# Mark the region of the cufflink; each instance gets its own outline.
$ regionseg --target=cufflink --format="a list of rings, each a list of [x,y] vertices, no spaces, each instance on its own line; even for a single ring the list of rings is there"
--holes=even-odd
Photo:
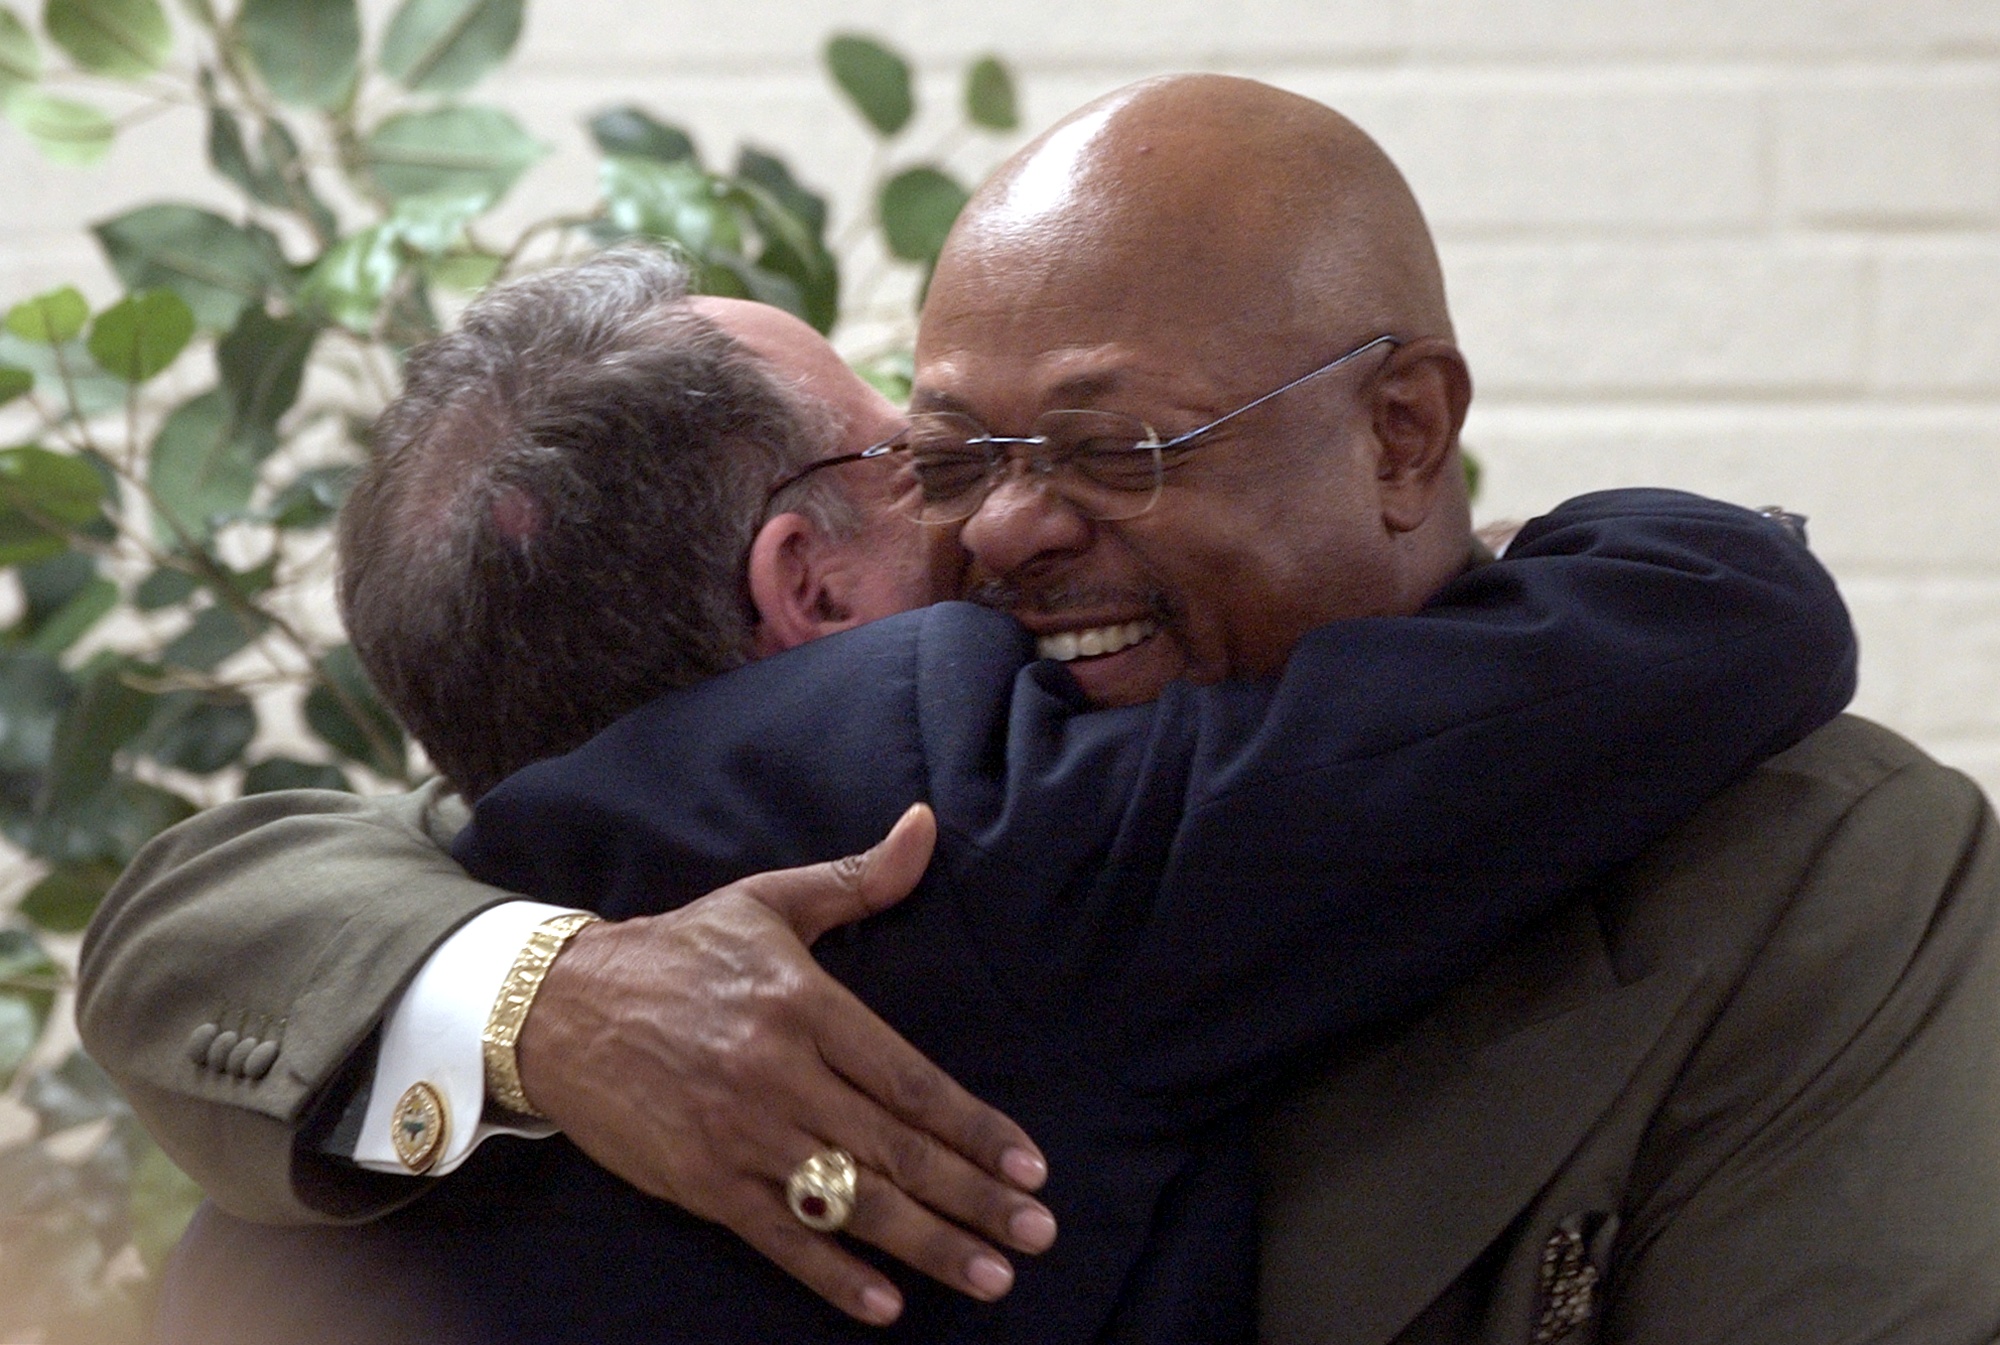
[[[444,1098],[432,1085],[418,1081],[406,1089],[397,1102],[390,1119],[391,1140],[399,1161],[413,1173],[421,1174],[435,1165],[447,1142],[449,1121]]]

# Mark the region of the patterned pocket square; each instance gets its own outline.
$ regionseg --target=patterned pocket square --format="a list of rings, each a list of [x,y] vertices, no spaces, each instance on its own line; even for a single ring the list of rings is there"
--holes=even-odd
[[[1617,1216],[1596,1212],[1566,1216],[1545,1244],[1539,1268],[1538,1317],[1532,1340],[1535,1345],[1555,1345],[1588,1323],[1598,1310],[1600,1289],[1609,1248],[1618,1228]]]

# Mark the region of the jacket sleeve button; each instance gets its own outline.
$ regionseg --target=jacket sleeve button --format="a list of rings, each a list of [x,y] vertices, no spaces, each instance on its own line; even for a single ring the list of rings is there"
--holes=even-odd
[[[244,1077],[247,1060],[252,1053],[261,1043],[256,1037],[246,1035],[239,1040],[231,1051],[226,1062],[226,1070],[232,1075],[239,1078]]]
[[[267,1040],[260,1043],[248,1056],[243,1065],[243,1076],[251,1080],[260,1080],[268,1074],[279,1053],[279,1046],[277,1042]]]
[[[191,1033],[187,1043],[187,1053],[190,1060],[198,1066],[206,1066],[209,1049],[219,1030],[217,1025],[211,1022],[201,1024]]]
[[[225,1070],[231,1052],[239,1039],[235,1031],[222,1031],[215,1036],[210,1043],[206,1056],[206,1064],[209,1069],[218,1072]]]

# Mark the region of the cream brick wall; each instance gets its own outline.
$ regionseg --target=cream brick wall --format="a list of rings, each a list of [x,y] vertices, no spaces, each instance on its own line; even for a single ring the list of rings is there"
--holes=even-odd
[[[559,153],[523,183],[521,214],[585,195],[590,171],[579,114],[634,98],[689,126],[714,159],[746,140],[777,149],[822,186],[861,179],[871,142],[829,92],[816,60],[825,33],[843,27],[885,35],[922,60],[931,104],[949,103],[960,62],[993,49],[1020,74],[1031,128],[1126,80],[1167,69],[1210,68],[1255,75],[1339,106],[1375,133],[1402,165],[1434,221],[1479,397],[1466,435],[1487,465],[1486,515],[1529,514],[1582,489],[1652,481],[1810,513],[1816,547],[1841,578],[1864,636],[1860,706],[2000,789],[2000,277],[2000,4],[1993,0],[1123,0],[922,0],[729,0],[536,0],[521,57],[485,93],[514,107]],[[101,295],[110,288],[77,226],[133,200],[201,191],[181,178],[200,129],[169,117],[127,137],[107,170],[81,174],[43,167],[17,137],[0,134],[0,295],[83,275]],[[977,146],[958,162],[969,173],[990,162]]]

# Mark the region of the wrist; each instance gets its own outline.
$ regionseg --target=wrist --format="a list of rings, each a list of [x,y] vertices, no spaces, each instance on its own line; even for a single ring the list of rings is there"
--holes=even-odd
[[[547,1119],[545,1112],[535,1104],[522,1079],[519,1058],[520,1040],[552,968],[573,938],[586,927],[600,921],[598,916],[574,911],[549,918],[534,929],[516,957],[497,994],[481,1039],[487,1100],[513,1115]]]

